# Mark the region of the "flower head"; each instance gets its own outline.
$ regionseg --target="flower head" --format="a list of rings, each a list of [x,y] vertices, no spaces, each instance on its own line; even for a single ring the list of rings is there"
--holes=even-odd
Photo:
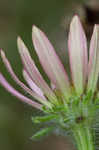
[[[89,62],[88,59],[88,54],[86,38],[83,28],[81,24],[78,16],[74,16],[74,17],[70,25],[70,30],[68,40],[68,50],[70,63],[71,75],[71,82],[68,76],[66,70],[60,60],[51,44],[48,39],[42,31],[35,26],[33,26],[32,33],[32,38],[34,47],[37,54],[40,62],[42,66],[50,81],[50,85],[49,86],[40,73],[35,64],[29,53],[28,49],[23,42],[19,36],[17,41],[19,53],[21,57],[23,65],[23,71],[22,69],[24,79],[27,83],[27,85],[20,81],[14,72],[3,50],[0,50],[1,57],[7,69],[11,76],[22,89],[35,99],[35,101],[25,96],[13,88],[6,80],[4,76],[0,72],[0,84],[3,86],[11,93],[22,101],[40,110],[44,111],[45,115],[46,116],[34,117],[32,119],[34,123],[39,123],[49,121],[53,124],[49,127],[45,128],[38,133],[36,133],[32,138],[36,138],[45,134],[57,128],[72,131],[73,134],[78,146],[78,149],[85,150],[94,149],[92,140],[93,140],[91,133],[92,125],[96,111],[99,106],[99,101],[97,89],[97,85],[99,70],[99,26],[95,25],[90,44],[89,49]]]
[[[23,65],[23,76],[26,81],[28,85],[28,86],[21,82],[15,74],[8,60],[5,55],[4,51],[0,49],[1,56],[4,63],[8,71],[11,75],[11,76],[21,88],[32,96],[36,101],[31,100],[33,99],[28,98],[17,91],[9,84],[1,73],[0,74],[0,83],[11,93],[16,96],[21,100],[41,110],[43,105],[51,110],[54,106],[63,105],[67,106],[71,99],[73,95],[80,96],[85,93],[92,91],[92,93],[94,93],[97,87],[97,83],[99,71],[99,60],[98,62],[99,56],[99,26],[95,24],[94,30],[90,44],[89,55],[89,62],[88,59],[88,55],[86,37],[81,24],[78,16],[74,16],[70,25],[70,29],[68,41],[68,50],[70,63],[71,75],[72,81],[70,81],[68,76],[66,70],[61,62],[54,49],[52,45],[44,33],[39,29],[35,26],[33,26],[32,31],[32,38],[34,47],[37,54],[40,62],[42,66],[50,81],[50,87],[43,78],[30,55],[28,49],[23,42],[19,36],[17,40],[17,41],[19,53],[21,57]]]

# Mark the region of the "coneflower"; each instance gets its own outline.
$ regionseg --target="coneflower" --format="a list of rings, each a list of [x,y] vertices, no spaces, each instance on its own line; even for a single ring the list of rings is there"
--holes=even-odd
[[[44,112],[45,114],[46,121],[50,120],[54,120],[54,124],[56,123],[56,126],[61,126],[59,127],[70,131],[74,138],[76,142],[78,150],[94,150],[95,146],[94,144],[93,131],[92,127],[98,106],[99,101],[98,96],[97,84],[99,71],[99,26],[95,25],[89,48],[89,62],[88,59],[88,53],[87,46],[86,37],[81,24],[78,16],[74,16],[70,25],[70,29],[68,41],[68,49],[70,64],[71,73],[71,77],[72,81],[70,81],[65,69],[51,44],[48,39],[42,31],[35,26],[33,26],[32,31],[32,38],[34,47],[37,54],[40,62],[42,66],[50,81],[50,87],[45,81],[40,73],[31,57],[27,48],[19,36],[17,40],[18,48],[22,60],[23,68],[23,76],[29,86],[27,86],[22,82],[21,82],[15,74],[3,50],[0,51],[2,59],[7,69],[11,76],[21,88],[33,97],[35,101],[23,95],[12,87],[6,80],[0,72],[0,84],[5,87],[8,91],[21,100],[26,103]],[[44,118],[38,116],[38,122],[44,121]],[[49,127],[43,132],[49,131],[50,129]],[[56,127],[54,125],[53,130]]]

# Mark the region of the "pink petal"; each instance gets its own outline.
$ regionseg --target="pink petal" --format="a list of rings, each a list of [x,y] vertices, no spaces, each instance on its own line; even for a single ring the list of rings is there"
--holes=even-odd
[[[30,99],[24,96],[14,89],[5,79],[1,73],[0,74],[0,84],[8,91],[13,95],[17,97],[22,101],[38,109],[42,109],[42,105],[33,101]]]
[[[44,80],[43,79],[40,73],[35,65],[35,64],[30,55],[27,48],[19,36],[18,39],[18,47],[20,55],[22,59],[22,61],[24,65],[25,68],[31,77],[31,78],[36,84],[44,93],[48,98],[49,99],[53,101],[56,100],[56,97],[52,91],[48,86]]]
[[[5,55],[4,51],[2,50],[0,51],[1,55],[1,56],[6,67],[8,71],[11,75],[11,76],[16,82],[16,83],[20,85],[24,90],[25,91],[28,93],[40,102],[44,104],[46,103],[50,103],[43,97],[42,97],[39,95],[33,90],[33,91],[30,89],[23,83],[18,79],[13,70],[8,60]]]
[[[69,54],[70,60],[70,64],[72,76],[72,79],[77,93],[81,94],[83,91],[83,87],[84,89],[85,82],[87,78],[87,71],[88,61],[87,50],[86,37],[81,24],[79,19],[78,16],[75,16],[72,21],[70,26],[70,30],[68,42]]]
[[[34,92],[35,90],[35,94],[36,93],[44,99],[45,98],[43,93],[39,87],[35,84],[25,69],[23,71],[24,80],[25,79],[29,86]]]
[[[99,73],[99,25],[95,25],[93,33],[90,44],[90,50],[89,59],[88,74],[88,90],[90,90],[94,91],[96,87]]]
[[[33,43],[38,56],[41,64],[43,67],[46,73],[50,79],[57,87],[57,88],[61,90],[61,91],[66,97],[70,96],[70,86],[68,78],[63,66],[55,52],[54,48],[53,47],[46,36],[45,35],[42,31],[37,28],[38,27],[33,26],[33,30],[32,35]]]
[[[50,85],[52,90],[55,90],[56,89],[56,85],[51,82]]]

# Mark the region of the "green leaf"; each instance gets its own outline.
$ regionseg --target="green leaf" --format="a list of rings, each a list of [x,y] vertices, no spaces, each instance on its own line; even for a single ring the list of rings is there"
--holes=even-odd
[[[50,121],[57,118],[57,115],[49,115],[45,116],[41,116],[33,117],[32,118],[33,123],[41,123],[45,122]]]
[[[64,112],[65,111],[66,113],[66,107],[63,105],[55,107],[53,109],[54,112]]]
[[[88,102],[91,101],[93,94],[91,90],[90,90],[84,98],[83,96],[83,100],[84,104],[90,103]]]
[[[30,138],[33,140],[39,140],[41,137],[45,136],[52,131],[53,131],[54,127],[47,127],[49,128],[45,128],[39,131]]]

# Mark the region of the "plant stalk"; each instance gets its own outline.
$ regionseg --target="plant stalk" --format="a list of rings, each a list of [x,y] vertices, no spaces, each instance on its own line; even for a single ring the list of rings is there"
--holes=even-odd
[[[74,128],[73,133],[74,137],[77,147],[78,150],[95,150],[94,145],[94,139],[92,129],[87,126],[82,125],[78,125]]]

